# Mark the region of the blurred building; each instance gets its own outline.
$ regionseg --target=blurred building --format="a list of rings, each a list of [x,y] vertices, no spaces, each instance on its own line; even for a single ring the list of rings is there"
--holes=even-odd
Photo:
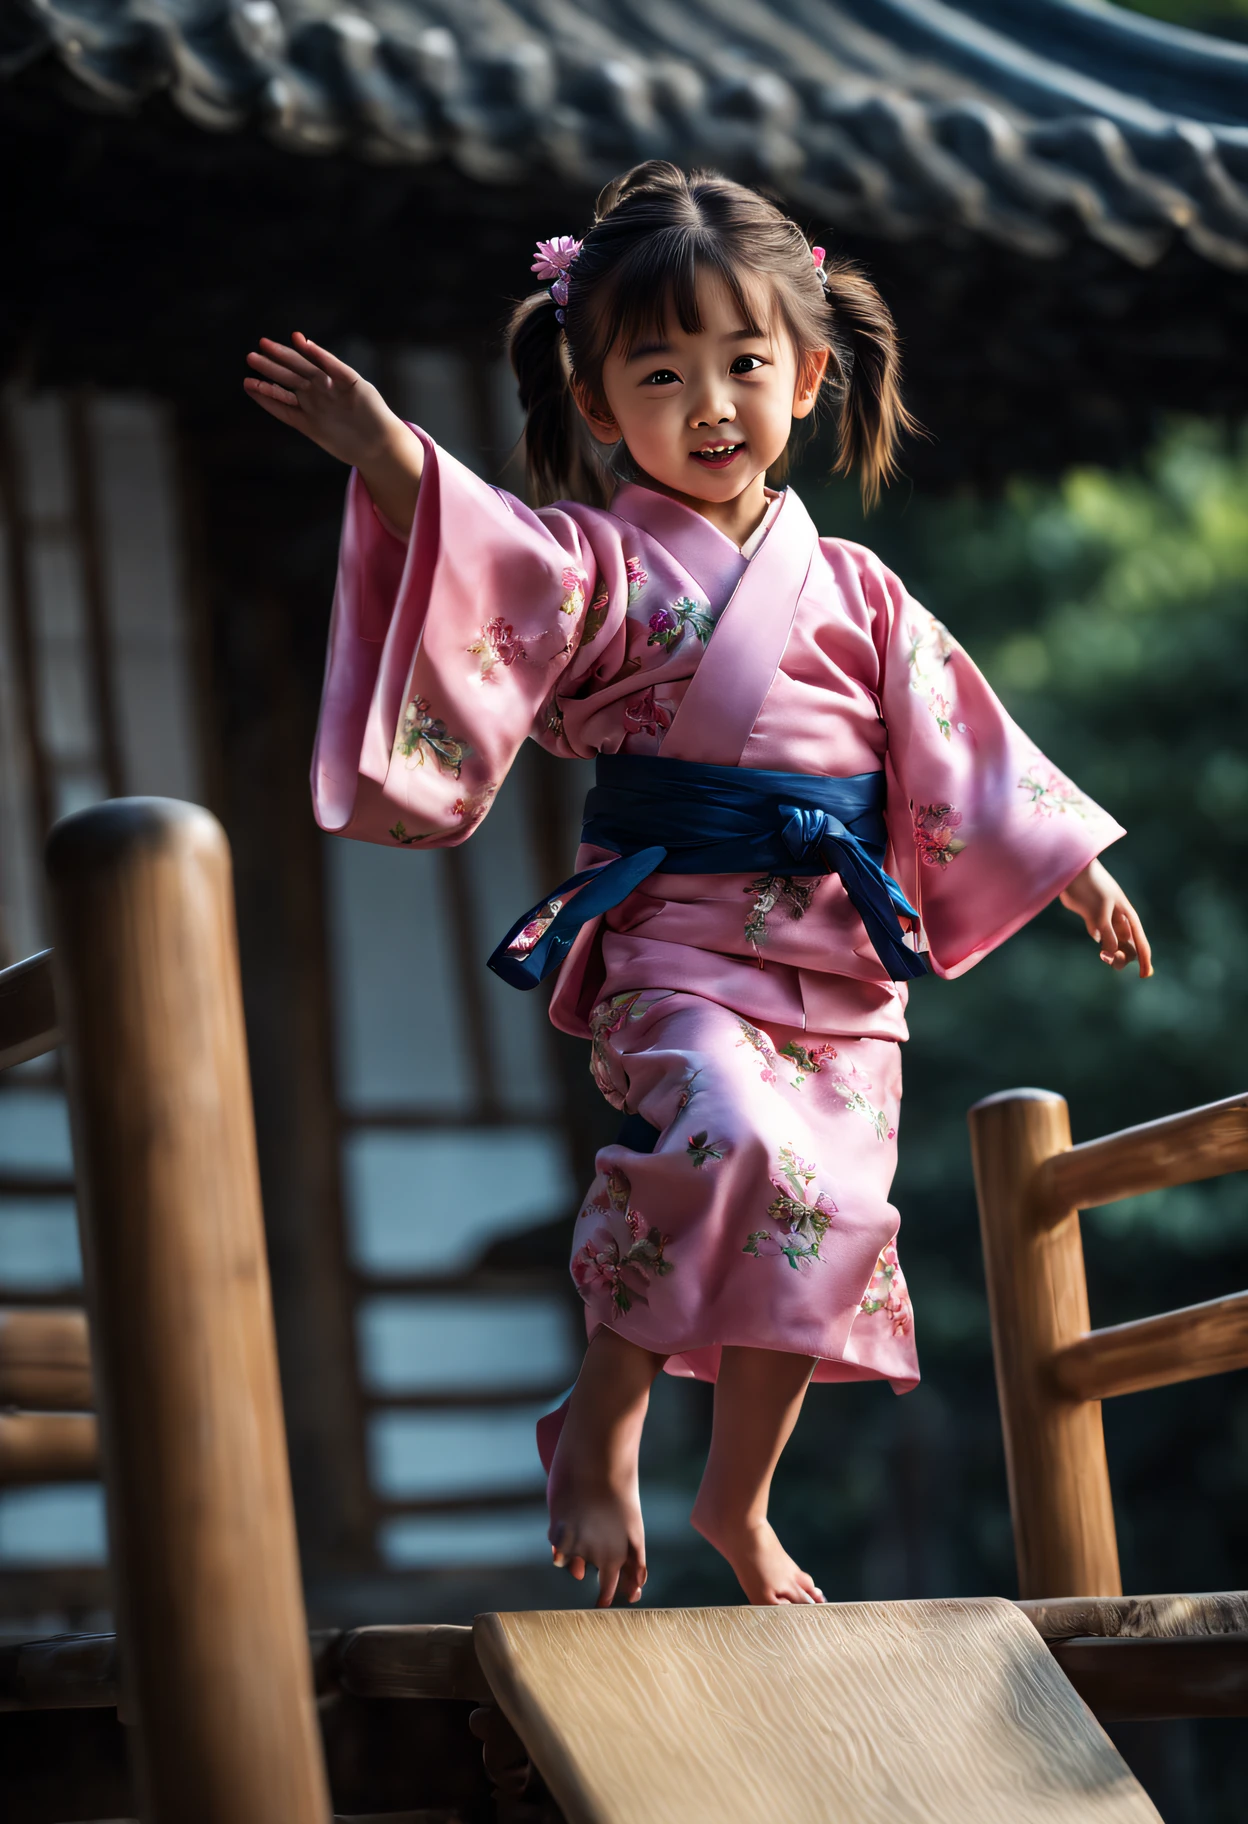
[[[503,302],[526,289],[532,240],[584,227],[599,183],[646,156],[709,164],[777,191],[810,227],[869,264],[902,322],[915,405],[932,436],[909,461],[921,486],[993,485],[1009,472],[1131,457],[1166,412],[1243,413],[1248,390],[1248,48],[1177,31],[1087,0],[965,0],[959,7],[894,0],[696,0],[663,9],[581,0],[558,11],[517,3],[474,14],[430,0],[211,0],[0,0],[3,426],[0,442],[0,962],[45,944],[38,845],[55,817],[110,794],[154,791],[207,802],[224,820],[234,848],[258,1125],[296,1495],[314,1612],[328,1620],[440,1614],[558,1599],[541,1569],[545,1520],[531,1423],[575,1373],[581,1323],[562,1265],[567,1224],[612,1117],[591,1092],[579,1048],[546,1027],[543,998],[507,991],[480,964],[516,911],[567,870],[584,778],[535,751],[523,757],[481,833],[465,849],[424,854],[322,840],[311,821],[306,788],[344,477],[334,465],[244,403],[241,359],[258,335],[301,327],[363,366],[399,408],[485,474],[515,480],[516,407],[497,347]],[[46,1063],[0,1079],[0,1303],[73,1301],[80,1284],[67,1127],[58,1076]],[[0,1607],[14,1618],[88,1613],[107,1603],[100,1494],[81,1486],[0,1491]]]

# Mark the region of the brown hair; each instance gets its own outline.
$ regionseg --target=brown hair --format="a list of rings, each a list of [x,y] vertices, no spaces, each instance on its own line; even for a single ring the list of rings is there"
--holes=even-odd
[[[778,308],[800,358],[824,347],[832,349],[823,388],[835,408],[836,474],[858,470],[864,502],[870,506],[897,471],[896,450],[902,436],[919,428],[901,401],[897,331],[887,307],[871,282],[848,261],[827,261],[822,277],[813,264],[809,243],[799,227],[764,197],[711,171],[685,173],[670,163],[650,160],[604,188],[574,266],[562,325],[549,290],[535,292],[516,305],[508,326],[508,349],[526,418],[525,440],[529,483],[539,504],[566,497],[605,505],[619,476],[601,456],[577,409],[573,391],[605,408],[601,379],[605,356],[618,342],[626,351],[664,323],[670,309],[687,334],[701,331],[695,292],[699,270],[719,274],[753,329],[746,287],[749,277],[770,279]],[[783,480],[790,452],[786,450],[769,478]]]

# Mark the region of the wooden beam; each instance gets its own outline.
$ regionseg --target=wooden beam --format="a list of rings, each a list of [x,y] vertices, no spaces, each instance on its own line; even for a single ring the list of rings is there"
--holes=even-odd
[[[56,1482],[77,1482],[95,1480],[99,1474],[98,1428],[94,1416],[80,1413],[0,1412],[0,1486],[31,1485]]]
[[[1033,1188],[1041,1168],[1070,1147],[1066,1101],[1050,1092],[1022,1089],[991,1097],[972,1108],[969,1117],[1021,1596],[1117,1595],[1121,1588],[1113,1510],[1099,1404],[1068,1399],[1055,1387],[1049,1366],[1057,1351],[1087,1335],[1090,1325],[1078,1212],[1072,1205],[1058,1220],[1050,1208],[1045,1223],[1037,1222]]]
[[[1096,1716],[1108,1720],[1154,1720],[1248,1716],[1248,1634],[1207,1635],[1161,1639],[1084,1637],[1050,1642],[1050,1653]]]
[[[0,1406],[17,1406],[44,1412],[85,1411],[93,1405],[87,1321],[82,1310],[52,1309],[37,1310],[0,1309]]]
[[[1046,1161],[1038,1174],[1038,1215],[1060,1220],[1068,1209],[1085,1209],[1164,1188],[1248,1169],[1248,1095],[1240,1095],[1071,1147]]]
[[[361,1698],[454,1699],[492,1702],[492,1693],[477,1660],[471,1627],[419,1624],[363,1627],[348,1632],[340,1640],[336,1657],[336,1676],[341,1688]]]
[[[1047,1641],[1089,1636],[1111,1638],[1178,1638],[1204,1634],[1248,1634],[1248,1592],[1223,1592],[1206,1594],[1166,1594],[1021,1601],[1017,1605]]]
[[[1248,1367],[1248,1293],[1238,1294],[1092,1332],[1054,1352],[1051,1365],[1055,1383],[1066,1396],[1081,1400],[1099,1400]]]
[[[274,1344],[232,906],[229,851],[219,824],[199,807],[152,798],[112,800],[62,820],[48,842],[47,864],[79,1186],[79,1202],[127,1702],[148,1823],[327,1824],[330,1810],[311,1679]]]
[[[55,1002],[51,950],[45,950],[0,971],[0,1070],[5,1070],[55,1049],[61,1040]]]

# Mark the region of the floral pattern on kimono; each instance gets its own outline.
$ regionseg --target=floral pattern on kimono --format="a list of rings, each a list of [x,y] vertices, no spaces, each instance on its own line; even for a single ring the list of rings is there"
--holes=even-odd
[[[914,813],[914,832],[916,845],[921,859],[924,865],[946,867],[967,845],[956,833],[963,820],[950,804],[925,804],[917,807]]]
[[[571,1269],[574,1282],[587,1305],[604,1294],[618,1317],[626,1317],[636,1301],[647,1305],[651,1279],[664,1277],[673,1271],[673,1263],[664,1256],[671,1239],[643,1218],[632,1206],[630,1180],[619,1167],[607,1168],[605,1192],[590,1197],[580,1215],[605,1219],[586,1243],[574,1252]],[[615,1216],[621,1218],[628,1239],[618,1238],[609,1225]]]
[[[912,1311],[907,1287],[894,1243],[890,1243],[880,1254],[869,1285],[861,1300],[861,1310],[870,1317],[882,1311],[891,1325],[894,1335],[903,1335],[912,1328]]]
[[[785,1145],[780,1152],[778,1174],[771,1179],[777,1193],[766,1212],[781,1232],[763,1229],[751,1232],[742,1251],[759,1259],[769,1253],[780,1253],[795,1272],[808,1262],[821,1260],[820,1245],[827,1233],[837,1212],[837,1206],[826,1193],[810,1191],[819,1169],[799,1157],[791,1146]]]

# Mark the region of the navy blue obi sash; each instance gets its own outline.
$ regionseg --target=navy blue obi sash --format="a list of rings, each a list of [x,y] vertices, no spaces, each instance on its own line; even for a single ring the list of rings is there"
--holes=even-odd
[[[489,959],[489,967],[510,985],[528,990],[562,964],[580,927],[622,901],[655,870],[684,874],[769,874],[794,877],[836,872],[863,922],[887,976],[898,981],[926,974],[925,961],[905,944],[898,914],[919,918],[900,887],[882,868],[888,839],[883,813],[886,790],[883,771],[833,778],[617,753],[596,758],[596,786],[587,794],[581,842],[616,852],[619,859],[576,873],[518,919]]]

